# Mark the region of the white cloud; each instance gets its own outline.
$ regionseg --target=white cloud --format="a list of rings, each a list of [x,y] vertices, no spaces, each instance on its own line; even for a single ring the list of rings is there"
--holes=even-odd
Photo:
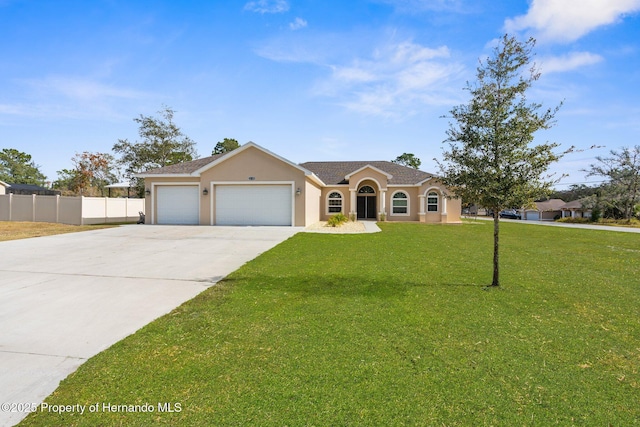
[[[331,62],[328,58],[337,56],[355,37],[349,35],[329,33],[324,33],[320,34],[306,31],[298,33],[293,38],[290,33],[282,34],[273,38],[261,41],[259,46],[256,47],[255,53],[260,56],[273,61],[280,62],[310,63],[320,65],[325,65]]]
[[[45,78],[16,80],[25,90],[21,90],[21,96],[9,102],[13,103],[0,104],[0,116],[51,118],[64,118],[81,119],[99,117],[103,119],[107,118],[120,117],[124,106],[142,100],[153,99],[154,95],[139,91],[106,84],[86,78],[78,78],[59,76],[51,76]]]
[[[599,55],[588,52],[574,52],[561,56],[542,58],[540,62],[540,67],[543,74],[558,72],[564,72],[573,70],[581,67],[595,64],[603,61],[603,57]]]
[[[363,67],[356,64],[351,66],[343,67],[331,67],[333,71],[333,78],[339,81],[358,83],[359,82],[371,82],[376,80],[377,76],[369,70],[368,70]]]
[[[461,102],[461,95],[465,80],[465,68],[460,62],[451,59],[451,54],[447,46],[431,48],[408,39],[399,42],[396,30],[387,30],[388,36],[371,48],[372,38],[380,36],[369,33],[323,33],[305,32],[298,37],[279,37],[269,40],[255,51],[258,55],[277,62],[313,64],[324,69],[326,76],[318,78],[310,89],[310,95],[326,98],[350,110],[372,115],[395,118],[399,118],[435,107],[439,109]]]
[[[290,29],[295,31],[302,28],[307,27],[308,24],[307,21],[299,17],[296,17],[294,21],[289,24]]]
[[[281,13],[285,12],[289,10],[289,3],[285,0],[254,0],[256,1],[251,1],[245,4],[244,10],[246,10],[263,14],[268,13]]]
[[[578,39],[599,27],[615,23],[619,21],[626,15],[640,11],[640,0],[532,0],[528,13],[505,21],[505,28],[507,32],[520,31],[530,29],[534,31],[539,39],[543,41],[560,42],[570,42]]]
[[[144,93],[134,90],[115,87],[91,80],[82,78],[62,77],[55,76],[34,80],[22,80],[39,95],[56,94],[64,95],[64,97],[80,101],[98,100],[108,98],[140,99],[146,96]]]
[[[324,55],[316,49],[307,46],[303,44],[284,42],[280,40],[276,40],[268,43],[256,49],[255,53],[260,56],[267,59],[278,62],[309,63],[322,63]]]
[[[454,102],[453,97],[447,88],[447,84],[452,77],[457,77],[462,71],[462,66],[449,60],[451,54],[446,46],[434,49],[422,46],[411,41],[406,41],[401,43],[386,45],[376,50],[370,58],[353,60],[348,65],[331,65],[332,74],[328,79],[318,84],[315,90],[315,94],[336,98],[340,104],[351,110],[367,114],[394,117],[411,114],[422,105],[449,105]]]

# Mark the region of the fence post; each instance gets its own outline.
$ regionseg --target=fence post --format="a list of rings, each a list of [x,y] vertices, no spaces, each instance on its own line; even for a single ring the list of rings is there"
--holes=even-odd
[[[59,223],[59,218],[60,200],[60,195],[56,195],[56,223]]]
[[[35,222],[36,220],[36,199],[37,195],[36,194],[32,194],[32,222]]]
[[[13,206],[12,208],[13,197],[13,193],[9,193],[9,221],[12,221],[12,212]]]

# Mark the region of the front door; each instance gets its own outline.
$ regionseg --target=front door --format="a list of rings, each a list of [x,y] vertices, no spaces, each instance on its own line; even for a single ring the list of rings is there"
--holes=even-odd
[[[376,196],[375,195],[371,196],[357,196],[357,219],[376,219]]]

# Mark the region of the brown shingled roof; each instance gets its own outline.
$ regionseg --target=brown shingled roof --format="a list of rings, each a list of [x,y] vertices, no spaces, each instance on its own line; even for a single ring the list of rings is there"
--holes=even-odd
[[[190,174],[212,162],[224,154],[218,154],[216,155],[210,156],[194,160],[193,161],[176,164],[154,169],[146,171],[144,174],[152,174],[156,175],[171,174]]]
[[[387,161],[338,161],[336,162],[306,162],[299,165],[317,175],[326,185],[348,184],[345,176],[368,165],[372,166],[385,172],[393,176],[387,183],[393,185],[414,185],[434,175],[413,168],[400,165]]]
[[[434,175],[413,168],[400,165],[387,161],[337,161],[335,162],[308,162],[298,165],[313,173],[327,185],[346,184],[348,183],[345,176],[368,165],[372,166],[393,176],[388,182],[388,184],[395,185],[414,185]],[[202,158],[188,162],[176,164],[154,169],[144,172],[145,175],[188,175],[202,168],[216,160],[225,154],[216,155]]]
[[[548,200],[539,202],[535,202],[538,211],[544,212],[545,211],[553,211],[560,210],[560,208],[566,203],[561,199],[550,199]]]
[[[584,198],[582,199],[576,200],[568,202],[561,206],[559,207],[562,209],[582,209],[583,207],[583,203],[587,200]]]

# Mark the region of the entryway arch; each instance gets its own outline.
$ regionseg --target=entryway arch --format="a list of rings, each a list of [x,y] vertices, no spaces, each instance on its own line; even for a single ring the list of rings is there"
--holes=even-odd
[[[364,183],[357,189],[357,219],[377,219],[377,193],[374,187],[368,183]]]

